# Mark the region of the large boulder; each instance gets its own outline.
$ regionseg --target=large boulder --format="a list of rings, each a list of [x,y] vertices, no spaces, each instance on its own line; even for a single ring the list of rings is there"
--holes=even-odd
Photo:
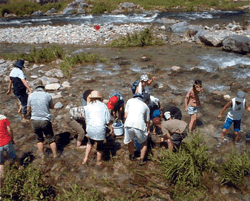
[[[196,43],[199,39],[200,41],[200,42],[205,44],[206,45],[213,46],[217,47],[222,46],[222,42],[227,36],[234,35],[234,33],[230,31],[226,31],[224,30],[211,32],[209,31],[202,31],[204,30],[200,31],[196,34],[197,36],[195,37]]]
[[[40,10],[38,11],[37,11],[31,14],[33,16],[40,16],[44,15],[42,11]]]
[[[58,12],[57,11],[55,8],[52,8],[46,12],[45,15],[52,15]]]
[[[171,26],[171,31],[175,33],[183,33],[187,30],[188,24],[186,21],[182,21],[184,22],[180,22],[175,24]]]
[[[223,47],[223,50],[227,51],[231,51],[239,53],[249,53],[250,51],[250,38],[245,36],[237,35],[232,35],[225,38],[222,43]]]

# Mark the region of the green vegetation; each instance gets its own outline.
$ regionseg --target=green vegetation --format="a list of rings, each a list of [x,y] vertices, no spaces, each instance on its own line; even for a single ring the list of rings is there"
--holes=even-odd
[[[163,45],[164,43],[162,40],[157,38],[158,37],[153,36],[153,32],[149,29],[151,28],[146,28],[138,34],[136,32],[132,34],[127,34],[126,37],[121,37],[118,39],[113,40],[108,46],[113,47],[123,47],[121,48],[130,47],[140,47],[156,45]]]
[[[244,177],[249,173],[250,169],[250,154],[249,152],[239,153],[235,150],[232,150],[232,151],[229,155],[227,160],[226,161],[219,170],[221,178],[221,184],[237,185],[238,184],[243,182],[244,181]]]
[[[6,54],[3,54],[3,58],[5,59],[14,60],[21,59],[26,60],[30,62],[41,63],[46,62],[50,62],[55,60],[64,58],[65,54],[65,53],[62,47],[53,45],[54,46],[49,46],[42,49],[36,50],[38,49],[32,48],[30,54],[20,53],[22,54],[14,54],[10,53]]]
[[[19,201],[40,200],[49,200],[55,196],[53,188],[48,184],[46,184],[43,180],[43,176],[42,172],[38,169],[34,168],[32,164],[28,165],[29,166],[23,167],[24,166],[19,167],[16,164],[11,166],[6,166],[5,171],[5,184],[1,190],[1,196],[3,200],[15,200]]]
[[[105,12],[106,10],[109,14],[112,10],[116,9],[117,6],[108,1],[107,2],[101,1],[94,1],[90,3],[94,6],[93,7],[91,11],[92,14],[101,14]]]
[[[68,1],[63,2],[51,3],[41,5],[38,3],[33,3],[28,1],[16,0],[9,0],[7,4],[3,5],[1,5],[0,10],[0,14],[2,18],[6,12],[8,15],[9,13],[14,14],[20,17],[22,17],[25,15],[29,15],[36,11],[41,10],[44,12],[44,13],[52,8],[54,8],[58,10],[59,11],[63,10],[67,5]]]
[[[60,66],[65,75],[69,76],[71,73],[71,72],[76,64],[81,64],[90,63],[88,62],[94,63],[98,62],[98,61],[103,63],[107,63],[108,59],[100,55],[95,54],[91,54],[81,53],[80,54],[74,55],[73,56],[64,58],[64,62],[61,63]]]
[[[132,0],[128,1],[131,2],[140,6],[144,8],[145,9],[154,9],[169,10],[178,8],[179,9],[185,11],[195,11],[207,9],[212,7],[216,9],[235,9],[240,7],[244,5],[248,5],[248,1],[237,2],[237,3],[232,0],[218,0],[220,1],[214,0],[187,0],[189,1],[183,0],[167,0],[169,1],[163,0],[153,0],[155,1],[149,0]],[[109,5],[112,5],[112,8],[116,8],[119,4],[125,2],[129,2],[126,0],[99,0],[99,2],[107,8],[102,10],[104,11],[108,11]],[[89,1],[94,4],[95,1]]]

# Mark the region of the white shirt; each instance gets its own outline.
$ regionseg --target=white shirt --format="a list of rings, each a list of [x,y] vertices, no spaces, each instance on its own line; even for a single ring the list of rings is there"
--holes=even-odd
[[[105,139],[106,129],[106,124],[108,124],[110,120],[110,113],[106,105],[103,103],[97,100],[93,102],[91,102],[86,106],[84,106],[85,117],[86,121],[86,128],[88,137],[94,140],[103,140]]]
[[[147,122],[151,121],[150,120],[150,112],[149,108],[141,99],[137,98],[132,98],[128,100],[125,108],[125,112],[127,115],[127,116],[124,127],[129,127],[136,128],[143,131],[147,131],[146,121]]]
[[[17,77],[21,79],[21,80],[26,79],[26,75],[25,74],[22,70],[17,67],[14,67],[10,73],[10,75],[8,76],[13,77]]]
[[[242,103],[241,101],[241,104],[237,105],[236,102],[236,101],[234,97],[231,102],[232,102],[232,106],[229,111],[227,115],[227,118],[229,118],[233,120],[241,120],[242,116],[244,112],[245,106],[245,98]]]

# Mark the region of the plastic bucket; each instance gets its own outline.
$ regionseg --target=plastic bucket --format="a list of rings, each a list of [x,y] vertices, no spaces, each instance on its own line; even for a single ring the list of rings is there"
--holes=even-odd
[[[118,136],[125,134],[124,133],[124,126],[122,122],[120,121],[116,121],[118,122],[114,122],[112,126],[113,126],[114,134]]]

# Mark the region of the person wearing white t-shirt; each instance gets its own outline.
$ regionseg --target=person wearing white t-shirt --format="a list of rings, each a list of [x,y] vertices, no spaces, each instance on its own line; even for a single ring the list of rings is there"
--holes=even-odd
[[[17,60],[15,64],[14,63],[15,68],[13,68],[10,74],[10,79],[7,93],[5,94],[9,95],[10,94],[12,89],[12,84],[13,86],[13,91],[14,95],[18,98],[21,104],[20,104],[18,112],[21,113],[22,113],[23,119],[22,121],[26,122],[27,120],[26,116],[27,112],[27,107],[28,93],[27,95],[26,90],[27,88],[30,93],[31,91],[31,89],[28,84],[26,80],[26,76],[22,69],[24,68],[24,61],[20,59],[18,60]]]
[[[128,144],[129,155],[129,159],[133,161],[134,159],[135,161],[134,152],[134,144],[133,142],[136,138],[138,142],[142,144],[141,153],[141,155],[139,165],[143,165],[147,149],[147,141],[148,135],[150,132],[150,111],[146,103],[144,103],[142,98],[142,94],[134,94],[134,98],[129,99],[127,102],[125,109],[125,123],[124,125],[125,129],[124,144]]]

